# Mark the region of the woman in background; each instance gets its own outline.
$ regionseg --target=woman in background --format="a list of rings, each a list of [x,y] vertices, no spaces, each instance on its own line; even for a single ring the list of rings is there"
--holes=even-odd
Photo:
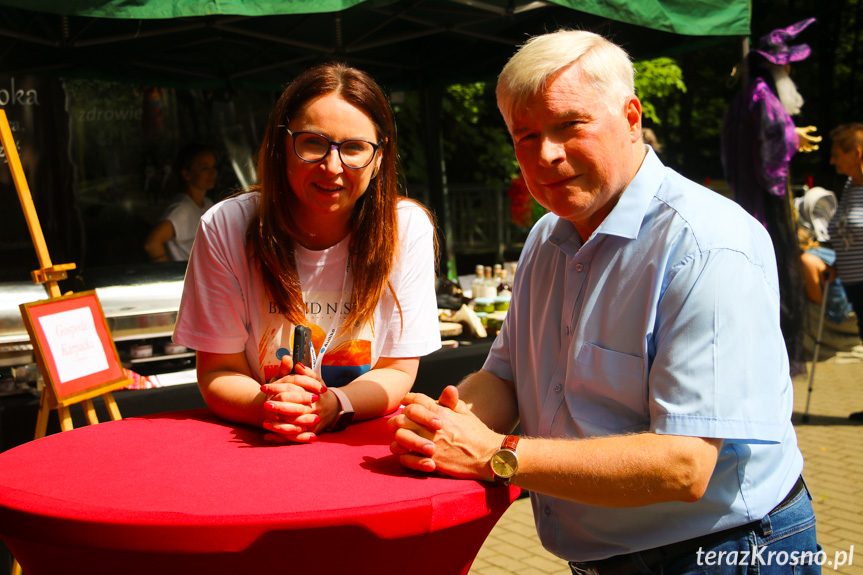
[[[841,278],[847,297],[853,308],[857,319],[859,333],[863,338],[863,123],[852,123],[838,126],[830,133],[833,143],[830,162],[835,168],[837,173],[849,177],[846,185],[839,197],[839,204],[828,226],[831,247],[836,251],[835,274]],[[852,413],[849,417],[853,420],[863,420],[863,411]]]
[[[198,144],[189,144],[179,151],[173,174],[180,184],[180,193],[177,199],[166,211],[162,219],[150,233],[145,242],[145,249],[152,262],[170,261],[185,261],[189,259],[198,223],[201,217],[213,204],[212,200],[206,196],[207,192],[214,188],[218,172],[215,155],[210,149]]]

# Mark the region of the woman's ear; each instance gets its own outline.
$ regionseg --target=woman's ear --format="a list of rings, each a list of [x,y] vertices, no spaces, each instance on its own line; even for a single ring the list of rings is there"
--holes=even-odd
[[[378,148],[374,162],[375,164],[375,168],[373,173],[372,178],[376,177],[379,173],[383,158],[384,153],[383,148],[383,143],[388,142],[385,138],[380,148]]]

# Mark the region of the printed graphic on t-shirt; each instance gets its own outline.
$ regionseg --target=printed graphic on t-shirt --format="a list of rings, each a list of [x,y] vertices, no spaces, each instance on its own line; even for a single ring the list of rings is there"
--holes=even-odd
[[[372,363],[372,331],[370,326],[357,327],[342,335],[338,334],[350,310],[348,293],[341,299],[338,291],[304,293],[307,324],[311,329],[312,343],[315,358],[320,364],[320,372],[326,385],[332,387],[341,387],[369,370]],[[258,346],[260,364],[266,382],[276,375],[283,356],[291,353],[293,346],[293,325],[284,318],[267,298],[262,305],[262,336]],[[336,332],[320,358],[327,336],[334,327]],[[338,323],[333,322],[338,311]]]

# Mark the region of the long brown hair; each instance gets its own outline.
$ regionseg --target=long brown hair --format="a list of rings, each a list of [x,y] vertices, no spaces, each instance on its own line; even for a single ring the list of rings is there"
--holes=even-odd
[[[259,262],[265,288],[285,318],[295,324],[305,324],[305,310],[295,259],[294,242],[301,239],[292,206],[295,198],[288,181],[286,166],[289,154],[293,154],[285,129],[290,119],[310,101],[324,95],[335,94],[365,112],[374,125],[383,156],[380,169],[354,207],[351,222],[350,261],[353,277],[349,316],[342,324],[342,333],[355,324],[371,323],[376,306],[386,288],[392,289],[388,279],[397,255],[398,231],[396,208],[399,201],[396,162],[396,136],[392,112],[386,97],[378,85],[366,73],[341,63],[327,63],[311,68],[294,79],[285,90],[274,107],[257,158],[258,184],[250,190],[260,192],[259,217],[251,221],[247,233],[250,256]]]

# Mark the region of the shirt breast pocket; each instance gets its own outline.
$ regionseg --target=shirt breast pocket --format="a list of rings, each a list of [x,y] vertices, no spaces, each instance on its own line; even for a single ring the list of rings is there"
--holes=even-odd
[[[649,428],[649,413],[644,358],[608,349],[585,342],[577,353],[575,370],[570,372],[566,388],[566,399],[571,416],[586,437],[645,431]]]

